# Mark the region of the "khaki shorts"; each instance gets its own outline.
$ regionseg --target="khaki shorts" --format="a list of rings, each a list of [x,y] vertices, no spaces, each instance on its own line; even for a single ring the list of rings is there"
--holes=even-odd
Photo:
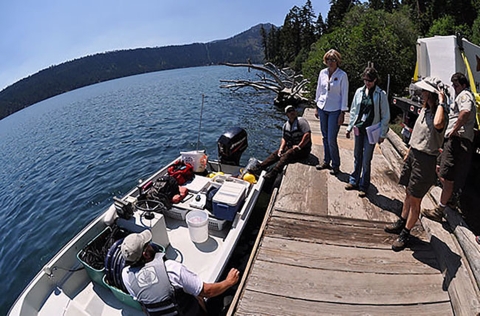
[[[399,181],[399,184],[404,185],[410,194],[414,197],[419,198],[423,198],[430,188],[431,186],[435,184],[437,177],[435,169],[436,169],[436,165],[437,157],[432,155],[427,154],[412,148],[411,148],[408,156],[403,166]]]

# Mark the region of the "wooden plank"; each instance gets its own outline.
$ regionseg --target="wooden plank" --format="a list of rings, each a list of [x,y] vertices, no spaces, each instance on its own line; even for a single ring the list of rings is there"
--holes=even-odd
[[[439,274],[439,267],[435,255],[432,251],[417,251],[413,256],[411,252],[402,252],[394,253],[390,250],[358,248],[354,247],[346,247],[303,242],[281,239],[265,237],[262,242],[262,250],[258,255],[257,260],[279,263],[286,265],[299,266],[316,269],[344,271],[348,271],[356,273],[360,272],[390,274]]]
[[[391,143],[393,148],[397,151],[399,156],[403,158],[404,156],[405,158],[408,149],[406,145],[402,140],[393,130],[389,129],[387,133],[387,140]]]
[[[343,188],[348,182],[349,175],[345,173],[332,177],[327,170],[318,171],[314,167],[299,163],[289,165],[283,178],[276,203],[277,207],[307,214],[329,215],[370,220],[394,221],[401,212],[402,202],[405,194],[404,188],[398,185],[393,171],[389,169],[384,160],[375,157],[373,161],[372,183],[366,199],[358,198],[358,191],[347,191]],[[353,162],[349,162],[351,168],[353,171]]]
[[[275,208],[272,217],[279,217],[288,218],[296,220],[302,220],[310,222],[312,226],[316,226],[326,224],[328,224],[345,227],[346,231],[350,227],[361,227],[361,228],[377,230],[381,233],[386,224],[390,224],[391,221],[386,222],[380,221],[371,221],[360,219],[355,219],[349,218],[328,216],[310,215],[294,212],[289,212],[281,209]],[[420,221],[417,221],[411,232],[412,235],[424,241],[428,241],[429,237],[425,232]],[[394,235],[386,234],[389,236],[393,236]]]
[[[475,282],[471,271],[467,261],[463,256],[463,254],[450,233],[446,231],[440,223],[434,222],[426,218],[421,218],[424,225],[428,227],[428,233],[431,234],[431,244],[435,251],[441,270],[444,274],[444,285],[448,290],[453,309],[456,315],[479,315],[480,311],[479,290]]]
[[[280,188],[278,196],[274,205],[293,211],[300,212],[307,214],[311,214],[326,215],[328,208],[327,187],[326,174],[322,174],[318,173],[314,166],[307,166],[303,164],[297,163],[288,166]]]
[[[480,260],[477,258],[480,258],[480,248],[475,240],[475,236],[471,230],[466,227],[463,220],[461,216],[458,212],[448,207],[446,209],[446,217],[449,224],[453,229],[455,236],[459,242],[462,246],[462,249],[465,254],[465,256],[475,278],[476,284],[480,289]]]
[[[444,302],[429,304],[399,305],[371,305],[359,304],[351,305],[328,302],[300,300],[288,297],[267,294],[249,290],[245,292],[241,306],[235,314],[239,316],[252,316],[250,315],[264,316],[268,315],[275,316],[296,316],[300,315],[307,316],[332,315],[365,315],[374,316],[397,315],[436,316],[452,316],[453,314],[449,302]]]
[[[342,173],[336,177],[328,177],[328,214],[334,216],[339,216],[370,220],[377,220],[390,221],[395,220],[396,216],[400,214],[405,193],[404,188],[397,184],[398,180],[393,176],[393,172],[383,157],[379,154],[375,154],[372,160],[371,186],[367,192],[367,198],[362,198],[358,197],[358,190],[346,191],[344,188],[349,181],[350,173],[353,172],[353,152],[340,148],[341,156],[351,157],[351,159],[343,159],[342,164]]]
[[[359,304],[380,305],[391,304],[395,305],[404,304],[417,304],[449,302],[448,293],[442,289],[442,275],[438,274],[413,275],[399,275],[372,273],[356,273],[308,268],[281,264],[257,260],[248,281],[248,290],[303,300],[341,303],[346,304]]]
[[[405,145],[399,150],[396,146],[399,145],[398,142],[401,142],[396,135],[392,135],[393,131],[389,130],[387,134],[387,139],[380,146],[382,154],[389,165],[396,175],[398,177],[401,173],[402,168],[403,164],[403,160],[406,152]]]
[[[349,225],[343,225],[339,219],[338,224],[334,225],[313,219],[307,216],[303,219],[293,214],[288,214],[289,217],[281,216],[283,217],[273,216],[269,222],[266,234],[266,236],[273,237],[329,244],[368,248],[391,249],[391,245],[397,236],[385,233],[382,226],[360,220],[357,226]],[[419,239],[421,236],[412,236],[410,249],[414,251],[431,249],[429,244],[423,240]],[[416,233],[413,230],[412,234]]]

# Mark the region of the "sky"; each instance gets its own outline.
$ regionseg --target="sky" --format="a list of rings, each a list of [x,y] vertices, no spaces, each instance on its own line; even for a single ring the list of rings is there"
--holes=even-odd
[[[260,23],[271,23],[278,26],[282,26],[286,15],[294,6],[302,7],[307,0],[138,0],[134,1],[116,0],[8,0],[0,2],[0,91],[19,80],[51,66],[89,55],[116,50],[197,43],[202,43],[229,38]],[[330,0],[311,0],[314,12],[317,16],[321,13],[325,20],[330,6]]]

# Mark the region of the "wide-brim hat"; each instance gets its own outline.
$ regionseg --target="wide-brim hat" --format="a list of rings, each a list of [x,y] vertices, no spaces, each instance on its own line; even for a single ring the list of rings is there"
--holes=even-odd
[[[441,82],[441,80],[437,78],[433,77],[426,77],[423,79],[413,84],[417,87],[417,88],[428,91],[432,93],[438,93],[439,91],[439,85]]]

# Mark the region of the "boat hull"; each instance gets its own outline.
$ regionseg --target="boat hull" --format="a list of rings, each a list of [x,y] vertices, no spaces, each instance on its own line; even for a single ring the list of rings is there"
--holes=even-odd
[[[68,243],[49,261],[24,290],[10,310],[9,315],[54,315],[61,314],[84,315],[144,315],[137,306],[120,301],[109,288],[100,282],[101,274],[92,281],[92,271],[87,271],[78,257],[80,251],[107,228],[112,219],[112,211],[116,210],[113,203],[106,211],[90,223]],[[130,220],[119,218],[115,220],[117,225],[132,232],[151,229],[154,242],[164,247],[167,258],[181,262],[198,275],[206,283],[218,281],[222,274],[229,259],[252,212],[263,185],[263,173],[256,184],[249,185],[248,192],[242,205],[231,222],[212,217],[209,224],[209,235],[207,241],[202,243],[193,243],[190,237],[187,224],[183,216],[192,209],[191,202],[195,193],[190,193],[180,204],[175,204],[169,213],[153,213],[153,218],[146,218],[143,211],[136,210]],[[217,162],[208,162],[208,170],[212,172],[221,172],[234,175],[240,173],[240,167],[221,164]],[[143,182],[153,181],[167,173],[167,168],[179,159],[176,159]],[[134,187],[122,200],[134,203],[138,196],[138,190]],[[195,175],[196,181],[210,183],[214,180],[207,177],[203,175]],[[100,270],[93,273],[102,273]]]

